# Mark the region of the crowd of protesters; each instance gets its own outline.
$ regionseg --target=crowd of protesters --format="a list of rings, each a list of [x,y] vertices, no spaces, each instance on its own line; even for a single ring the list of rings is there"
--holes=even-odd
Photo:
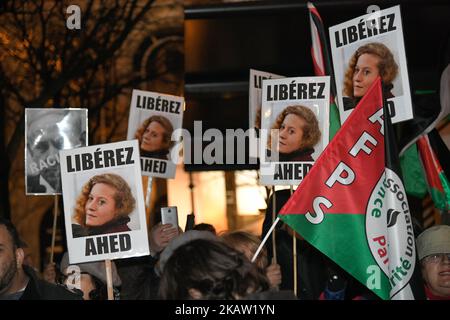
[[[244,231],[235,231],[216,234],[214,226],[205,224],[184,232],[158,222],[149,231],[150,256],[114,260],[112,264],[112,282],[115,300],[182,299],[219,299],[234,300],[238,299],[269,300],[283,299],[316,300],[379,299],[378,297],[313,247],[286,225],[277,228],[277,260],[272,255],[272,247],[270,240],[252,264],[252,259],[261,241],[259,237]],[[94,262],[69,265],[67,252],[59,263],[48,264],[41,275],[24,262],[24,245],[11,221],[0,218],[0,300],[53,299],[107,300],[105,263]],[[424,230],[417,238],[417,252],[421,267],[424,287],[427,299],[450,300],[450,225],[439,225]],[[294,290],[293,263],[291,248],[294,235],[298,243],[297,276],[297,290]],[[286,195],[279,193],[279,199]],[[266,222],[262,235],[266,232]]]

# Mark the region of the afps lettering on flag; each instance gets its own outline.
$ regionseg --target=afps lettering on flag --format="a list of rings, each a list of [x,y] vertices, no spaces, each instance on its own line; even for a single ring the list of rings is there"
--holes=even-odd
[[[395,170],[389,166],[385,169],[385,152],[386,128],[383,112],[383,102],[379,78],[369,90],[344,125],[319,158],[302,183],[280,212],[280,218],[298,232],[309,242],[383,299],[396,298],[414,298],[408,285],[415,267],[415,250],[411,219],[403,185]]]

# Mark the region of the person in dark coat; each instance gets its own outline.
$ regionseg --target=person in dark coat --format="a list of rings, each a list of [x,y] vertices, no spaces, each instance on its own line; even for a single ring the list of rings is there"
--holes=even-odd
[[[325,287],[327,279],[327,272],[325,263],[327,258],[319,251],[305,241],[296,234],[297,248],[297,295],[300,300],[317,300]],[[279,289],[290,290],[294,289],[293,247],[293,230],[281,221],[279,221],[275,230],[277,263],[281,266],[282,281]],[[263,239],[272,225],[272,196],[270,196],[262,231],[262,237]],[[290,190],[280,190],[276,192],[276,212],[278,213],[290,197]],[[273,255],[272,242],[270,237],[265,246],[268,253],[268,258],[271,262]]]
[[[38,278],[34,270],[30,267],[23,264],[24,256],[24,252],[21,247],[21,243],[15,226],[8,220],[0,218],[0,254],[0,300],[81,300],[82,296],[71,292],[64,287],[49,283]]]
[[[154,269],[157,262],[157,257],[150,256],[145,256],[122,259],[116,259],[115,261],[118,272],[122,280],[121,294],[121,300],[153,300],[157,299],[157,295],[159,284],[159,277],[155,274]]]
[[[160,253],[168,244],[181,233],[170,224],[160,224],[160,214],[157,214],[155,218],[157,224],[149,230],[149,236],[150,255],[146,256],[115,260],[118,273],[122,279],[121,296],[121,300],[153,300],[157,298],[160,279],[159,275],[155,272],[155,268],[158,262]]]
[[[375,300],[379,299],[375,294],[346,272],[325,255],[302,238],[295,232],[297,244],[297,295],[300,300]],[[282,282],[279,289],[292,289],[294,285],[293,256],[293,230],[281,221],[275,227],[276,237],[277,263],[280,265],[282,274]],[[276,212],[278,213],[290,197],[290,190],[280,190],[276,192]],[[269,199],[269,203],[263,225],[262,237],[264,237],[272,225],[272,195]],[[269,259],[273,257],[272,243],[269,239],[266,243]]]
[[[268,299],[296,299],[292,292],[278,291],[269,291],[269,283],[265,275],[241,253],[228,246],[218,237],[207,231],[189,230],[176,238],[165,248],[161,255],[157,270],[161,275],[159,294],[160,299],[177,300],[189,300],[194,299],[213,300]]]

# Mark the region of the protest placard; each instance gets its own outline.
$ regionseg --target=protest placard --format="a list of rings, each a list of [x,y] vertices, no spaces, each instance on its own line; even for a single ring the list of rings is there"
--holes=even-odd
[[[140,256],[149,254],[148,240],[141,174],[137,140],[128,141],[91,146],[77,149],[60,151],[65,221],[70,264],[92,261]]]
[[[260,182],[264,185],[298,185],[310,169],[329,141],[329,76],[323,77],[301,77],[267,80],[263,81],[261,134],[260,145]]]
[[[79,147],[83,147],[87,145],[87,109],[71,109],[63,108],[59,109],[49,108],[25,108],[25,168],[26,194],[39,195],[52,195],[61,194],[62,190],[61,186],[59,150],[71,149]]]
[[[394,123],[412,119],[413,115],[409,82],[403,36],[400,6],[396,6],[361,16],[329,28],[331,46],[334,69],[336,78],[337,100],[342,124],[344,122],[379,74],[382,80],[389,113]]]
[[[175,178],[176,165],[178,162],[181,145],[181,130],[182,126],[184,103],[184,98],[182,97],[164,94],[156,92],[144,91],[134,89],[132,95],[128,125],[127,140],[138,139],[139,145],[142,174],[146,176],[166,178]]]
[[[259,134],[259,130],[261,127],[261,114],[262,92],[262,84],[263,80],[270,79],[274,79],[283,78],[283,76],[267,72],[250,69],[249,90],[249,129],[253,128],[256,130],[249,133],[254,135],[250,141],[258,141]],[[258,148],[254,146],[250,146],[249,151],[251,158],[257,158],[259,154]]]

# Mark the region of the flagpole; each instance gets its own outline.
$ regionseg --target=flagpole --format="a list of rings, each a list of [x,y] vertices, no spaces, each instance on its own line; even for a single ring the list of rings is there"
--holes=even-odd
[[[293,230],[292,238],[293,240],[293,261],[294,281],[294,293],[297,297],[298,286],[297,285],[297,277],[298,279],[297,270],[297,243],[295,235],[295,230]],[[293,187],[294,186],[290,185],[290,193],[291,197],[293,193]]]
[[[275,186],[272,186],[272,223],[274,223],[276,218],[276,197]],[[272,257],[272,262],[273,264],[277,264],[276,244],[276,232],[273,232],[272,237],[272,250],[273,254]]]
[[[260,252],[264,246],[267,241],[269,236],[270,236],[274,229],[276,225],[279,221],[281,219],[277,218],[276,219],[267,233],[264,238],[254,255],[251,261],[253,263],[254,263]]]

